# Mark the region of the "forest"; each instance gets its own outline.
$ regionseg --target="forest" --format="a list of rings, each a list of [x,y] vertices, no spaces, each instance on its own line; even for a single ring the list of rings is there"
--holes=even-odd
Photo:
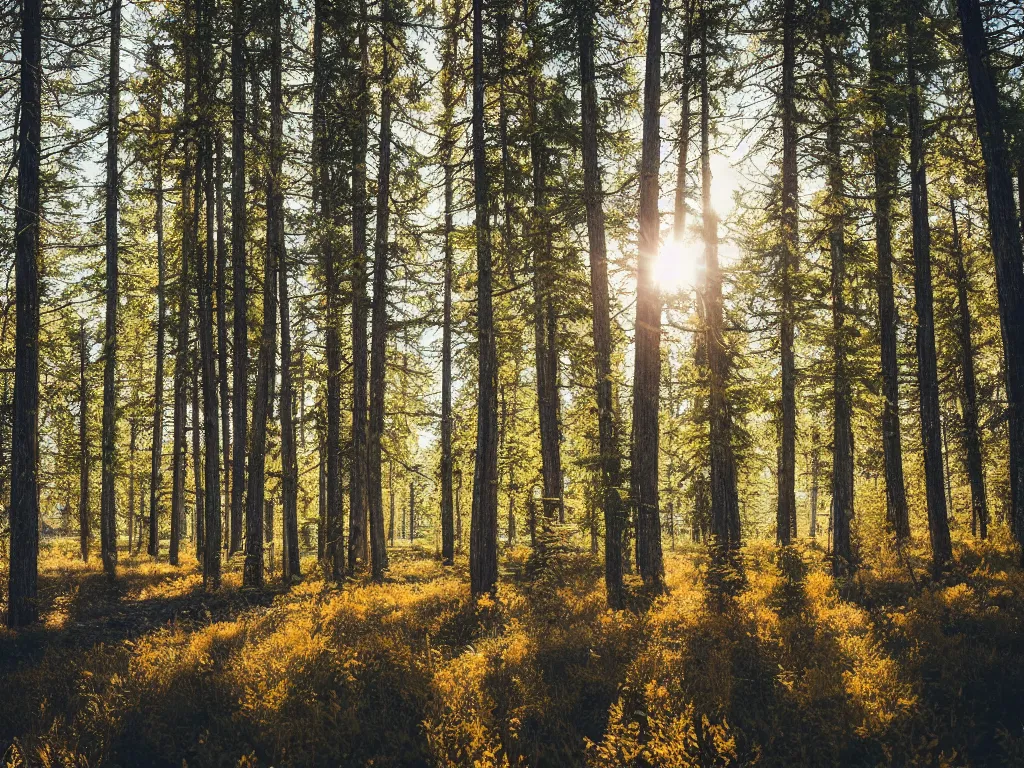
[[[1024,5],[1004,0],[9,0],[0,15],[0,137],[8,157],[0,183],[0,743],[4,766],[664,766],[1024,766]]]

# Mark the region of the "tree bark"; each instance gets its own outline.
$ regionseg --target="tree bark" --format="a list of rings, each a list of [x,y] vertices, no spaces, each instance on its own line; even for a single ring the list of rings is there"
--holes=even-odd
[[[687,212],[686,191],[691,131],[692,44],[693,10],[688,1],[685,11],[680,131],[673,222],[673,240],[679,245],[685,240]],[[698,328],[693,335],[693,354],[695,367],[702,380],[707,377],[706,310],[704,293],[707,289],[706,280],[706,264],[702,263],[699,268],[705,270],[698,277],[694,287],[696,295],[695,306]],[[711,506],[709,482],[710,463],[695,468],[693,484],[695,518],[692,537],[695,542],[701,540],[699,527],[707,524],[707,512]],[[707,418],[708,402],[703,393],[699,391],[693,395],[693,420],[699,423]]]
[[[594,28],[596,9],[591,0],[580,3],[579,30],[579,45],[581,92],[581,126],[584,193],[588,231],[596,396],[598,415],[598,432],[600,463],[601,503],[605,521],[605,578],[608,606],[614,609],[623,608],[623,559],[622,542],[626,516],[620,490],[622,482],[621,461],[616,428],[612,383],[611,349],[612,345],[603,194],[598,143],[598,105],[596,85]]]
[[[1018,206],[1019,224],[1022,230],[1024,230],[1024,160],[1018,165],[1017,172]]]
[[[314,188],[315,202],[319,207],[323,229],[319,242],[326,293],[325,333],[327,380],[325,389],[326,431],[321,455],[323,488],[323,523],[320,538],[323,543],[321,558],[327,562],[332,576],[338,582],[344,575],[345,551],[343,536],[343,506],[341,482],[341,355],[340,332],[342,316],[342,301],[337,249],[334,234],[334,223],[337,211],[337,191],[329,161],[327,139],[331,134],[326,113],[328,86],[324,48],[325,25],[323,4],[317,0],[315,7],[314,34],[314,107],[313,112]]]
[[[888,520],[899,546],[910,538],[910,529],[902,461],[902,446],[899,407],[899,375],[897,349],[897,334],[898,320],[893,289],[892,204],[898,188],[897,161],[899,150],[893,127],[895,107],[892,102],[896,86],[892,57],[886,47],[888,28],[884,21],[887,6],[880,0],[872,0],[869,6],[869,48],[870,80],[875,107],[878,112],[871,140],[875,183],[874,210],[877,262],[876,288],[878,296],[879,330],[881,353],[881,384],[883,399],[882,428]]]
[[[111,7],[107,118],[107,141],[105,207],[106,302],[103,351],[104,363],[102,430],[101,507],[100,519],[101,557],[105,574],[112,579],[116,576],[117,556],[117,541],[115,481],[117,406],[116,393],[117,321],[119,299],[118,290],[118,208],[119,186],[118,157],[119,137],[121,0],[114,0]]]
[[[442,562],[446,565],[454,565],[455,541],[453,496],[452,419],[452,320],[454,204],[454,160],[455,136],[454,113],[456,103],[455,86],[459,36],[457,29],[453,28],[446,33],[441,75],[443,108],[442,146],[444,181],[443,305],[442,324],[441,456],[440,461]],[[461,2],[456,1],[450,15],[450,24],[461,17]]]
[[[159,495],[162,479],[163,435],[165,405],[164,400],[164,367],[166,320],[166,255],[164,241],[164,146],[162,132],[162,120],[163,104],[162,95],[158,97],[155,119],[155,132],[157,144],[157,153],[154,183],[155,189],[155,223],[157,246],[157,322],[156,335],[153,428],[149,498],[149,527],[147,553],[154,558],[159,556]]]
[[[845,295],[846,273],[846,245],[845,182],[842,161],[842,137],[843,126],[839,109],[840,98],[835,45],[843,38],[830,1],[826,2],[829,41],[824,45],[826,139],[827,188],[829,212],[829,242],[831,273],[831,304],[833,328],[833,471],[831,484],[833,531],[832,566],[834,577],[849,577],[854,565],[851,536],[851,524],[854,506],[854,455],[850,382],[848,368],[848,351],[847,308]]]
[[[181,179],[181,190],[180,217],[182,230],[181,265],[179,278],[178,324],[175,356],[173,432],[173,466],[169,561],[170,565],[178,565],[182,522],[184,518],[184,506],[186,471],[186,406],[188,386],[187,373],[189,338],[189,263],[194,245],[190,218],[192,214],[192,195],[194,159],[192,149],[186,144]]]
[[[735,457],[732,442],[732,423],[728,400],[727,385],[729,364],[724,335],[722,280],[718,259],[718,220],[712,204],[712,179],[710,163],[710,108],[707,25],[702,22],[701,37],[702,72],[701,77],[701,163],[704,253],[706,287],[704,295],[705,336],[704,343],[707,353],[710,421],[710,473],[711,531],[714,538],[714,553],[719,558],[740,546],[740,525]]]
[[[471,525],[470,566],[472,595],[476,596],[494,591],[498,577],[497,545],[497,366],[492,299],[492,254],[490,225],[488,217],[489,193],[484,124],[485,97],[483,21],[483,0],[472,0],[473,43],[472,62],[473,78],[472,131],[477,269],[478,378],[477,399],[477,432]]]
[[[392,48],[389,0],[382,0],[382,90],[380,98],[380,127],[374,252],[373,295],[371,326],[372,334],[370,361],[370,405],[368,431],[368,487],[370,554],[372,576],[375,581],[382,581],[388,563],[384,523],[381,448],[385,416],[386,354],[388,326],[387,296],[390,200],[391,150]]]
[[[547,199],[547,152],[539,121],[538,87],[542,72],[537,50],[538,0],[525,0],[525,14],[530,28],[529,57],[529,77],[527,86],[533,193],[533,206],[529,245],[533,257],[534,331],[536,378],[543,488],[542,502],[545,520],[564,522],[564,512],[560,442],[560,408],[557,333],[557,316],[554,293],[556,268],[553,262],[551,213]]]
[[[663,567],[658,493],[660,349],[661,319],[661,300],[654,273],[659,247],[659,223],[660,103],[662,0],[651,0],[649,13],[644,94],[642,152],[640,182],[639,244],[635,333],[635,365],[634,369],[631,480],[633,499],[637,522],[636,556],[638,568],[646,586],[656,591],[663,590]]]
[[[292,579],[300,576],[298,529],[298,479],[296,431],[294,415],[295,399],[292,383],[290,316],[286,254],[282,246],[281,252],[284,256],[279,273],[280,312],[281,318],[281,380],[280,403],[281,436],[283,544],[283,572],[286,583]],[[280,236],[284,234],[283,220],[279,225]]]
[[[229,393],[227,303],[227,246],[226,241],[223,172],[223,137],[218,129],[215,139],[215,195],[216,217],[216,296],[217,318],[217,378],[220,413],[220,433],[223,458],[223,480],[222,493],[227,507],[221,525],[222,535],[230,541],[231,535],[230,506],[232,457],[230,440],[231,424],[230,397]]]
[[[190,387],[191,403],[191,434],[194,492],[194,524],[196,555],[197,562],[203,563],[206,532],[205,495],[205,477],[203,467],[200,397],[200,373],[201,361],[199,348],[200,342],[199,338],[204,331],[201,327],[203,312],[200,279],[197,275],[196,288],[200,304],[197,332],[191,358],[191,383]],[[195,267],[197,272],[203,269],[204,249],[197,246]],[[199,196],[198,190],[202,187],[197,183],[197,200]]]
[[[318,465],[318,518],[317,541],[317,552],[318,562],[327,563],[326,533],[327,529],[327,466],[325,441],[320,439],[320,453],[321,459]]]
[[[996,82],[992,69],[979,0],[958,0],[958,8],[979,137],[985,166],[991,240],[996,266],[996,277],[1004,352],[1009,422],[1009,456],[1011,499],[1011,526],[1018,542],[1024,541],[1024,258],[1020,226],[1014,210],[1013,186]]]
[[[512,196],[514,184],[512,176],[513,162],[510,151],[508,95],[509,75],[507,62],[510,45],[511,4],[496,3],[495,16],[495,49],[497,60],[495,79],[498,91],[497,98],[498,115],[497,126],[497,138],[500,155],[501,183],[501,230],[502,254],[510,288],[516,285],[516,268],[514,224],[515,212]],[[505,431],[503,423],[499,428],[502,437]],[[498,442],[503,442],[503,436]]]
[[[368,507],[368,426],[367,395],[368,377],[366,269],[367,257],[367,223],[368,209],[366,185],[366,168],[368,117],[370,109],[368,33],[365,0],[360,1],[359,39],[360,61],[357,78],[356,112],[351,140],[353,154],[352,189],[353,222],[352,227],[353,256],[352,271],[352,356],[353,388],[348,557],[348,569],[353,571],[364,558],[367,543],[366,530],[366,518]]]
[[[777,540],[782,545],[790,544],[794,533],[796,516],[795,486],[796,476],[795,460],[796,444],[796,372],[794,346],[794,290],[793,283],[799,260],[799,220],[796,88],[796,18],[795,0],[783,0],[783,60],[781,106],[783,150],[781,196],[781,233],[782,249],[780,269],[780,305],[779,309],[781,364],[781,437],[778,473]]]
[[[272,151],[271,160],[278,170],[271,168],[266,180],[267,224],[263,287],[263,316],[251,429],[248,484],[246,498],[246,555],[243,573],[243,584],[248,587],[261,588],[264,582],[264,536],[265,478],[268,418],[273,406],[274,375],[277,340],[277,271],[283,234],[278,234],[279,217],[273,213],[279,203],[278,193],[280,155]],[[272,103],[271,134],[281,129],[274,124],[280,120],[280,109]],[[279,10],[272,21],[276,27]]]
[[[286,248],[283,179],[284,148],[283,143],[282,39],[283,9],[281,0],[274,0],[271,39],[270,102],[271,114],[269,156],[270,160],[270,171],[268,199],[268,252],[273,251],[272,261],[277,265],[280,320],[280,374],[281,378],[280,401],[281,445],[282,543],[283,574],[286,583],[300,575],[299,561],[297,507],[298,476],[292,376],[290,309],[288,289],[288,268]]]
[[[295,441],[295,396],[292,384],[292,344],[291,311],[288,295],[288,256],[285,246],[285,196],[282,184],[282,165],[284,161],[284,97],[282,91],[282,44],[281,39],[282,7],[280,1],[274,3],[275,17],[270,46],[270,170],[273,204],[268,213],[274,217],[273,245],[278,265],[281,318],[281,485],[283,536],[282,560],[286,583],[299,576],[299,553],[298,464]]]
[[[409,492],[409,530],[408,528],[410,546],[415,542],[415,505],[416,501],[415,494],[415,485],[413,481],[410,481]]]
[[[88,562],[90,535],[89,507],[90,503],[90,485],[89,481],[90,461],[87,424],[88,414],[88,388],[86,375],[89,359],[85,319],[82,317],[80,331],[79,421],[79,457],[80,479],[79,514],[79,529],[80,551],[83,562]]]
[[[952,222],[952,243],[955,262],[955,279],[958,313],[956,329],[959,349],[962,380],[961,400],[963,415],[963,438],[966,455],[966,465],[972,497],[972,521],[976,522],[982,539],[988,538],[988,511],[984,480],[984,469],[978,420],[979,416],[974,358],[974,349],[972,341],[972,317],[968,298],[969,282],[957,216],[956,200],[951,195],[950,210]]]
[[[393,461],[389,461],[388,485],[389,507],[388,541],[391,546],[394,546],[395,540],[395,505],[394,478],[394,465]]]
[[[907,22],[908,123],[910,138],[910,168],[914,266],[915,310],[917,319],[916,340],[918,364],[917,378],[918,382],[928,518],[934,568],[940,571],[948,562],[952,555],[944,491],[938,375],[935,342],[929,211],[924,139],[924,118],[920,100],[920,86],[917,65],[917,50],[921,42],[918,35],[918,17],[921,7],[916,4]]]
[[[184,522],[185,486],[187,470],[187,438],[186,415],[188,395],[188,362],[190,351],[189,333],[190,315],[190,268],[197,246],[193,195],[200,195],[200,190],[195,187],[198,160],[193,138],[189,135],[183,142],[183,159],[180,178],[181,197],[178,212],[181,241],[181,264],[179,278],[179,289],[177,343],[175,354],[173,434],[173,465],[171,527],[171,539],[169,547],[169,563],[178,566],[180,541]],[[189,50],[179,52],[182,61],[184,89],[183,100],[186,112],[196,109],[193,76],[193,57]],[[184,9],[186,18],[191,19],[194,4],[189,0]]]
[[[231,251],[233,316],[232,321],[232,434],[234,438],[232,446],[232,471],[229,554],[234,554],[242,548],[244,496],[246,483],[248,377],[248,303],[246,283],[246,241],[247,233],[245,140],[246,126],[245,59],[245,23],[244,0],[232,0],[231,56],[232,130],[231,165]]]
[[[205,208],[205,249],[196,252],[206,258],[197,262],[197,285],[199,292],[199,343],[202,381],[205,488],[205,536],[202,557],[204,586],[208,589],[218,589],[221,578],[221,450],[218,420],[222,415],[218,399],[217,352],[214,339],[214,295],[220,255],[215,244],[216,201],[215,180],[215,142],[212,134],[214,86],[210,71],[203,69],[201,110],[206,128],[203,135]],[[213,22],[215,13],[213,0],[207,0],[202,5],[203,15],[198,29],[204,60],[213,61]]]
[[[135,499],[136,477],[135,457],[137,448],[137,422],[134,416],[130,419],[129,452],[129,475],[128,512],[127,523],[128,543],[127,554],[131,557],[134,540],[133,536],[135,523]]]
[[[206,497],[204,467],[202,448],[200,397],[201,355],[202,338],[205,332],[204,282],[207,256],[207,244],[200,236],[205,189],[206,149],[200,138],[196,137],[197,160],[195,170],[195,184],[193,200],[193,209],[190,225],[193,229],[193,265],[197,312],[194,323],[195,333],[190,357],[191,431],[193,460],[195,557],[198,563],[203,564],[206,536]],[[197,74],[198,110],[204,110],[205,85],[202,74]],[[201,1],[196,8],[196,33],[191,43],[197,46],[201,43],[198,38],[203,10]]]
[[[678,245],[684,241],[686,233],[687,201],[687,179],[691,133],[691,62],[692,42],[691,35],[693,18],[689,0],[686,0],[683,26],[683,58],[682,85],[680,91],[680,119],[678,143],[678,155],[673,220],[673,239]]]
[[[41,117],[41,0],[24,0],[21,17],[20,116],[18,139],[18,191],[15,226],[16,329],[11,472],[10,555],[7,621],[9,627],[15,628],[31,624],[38,619],[37,578],[39,506],[38,499],[38,416],[39,394],[38,360],[39,298],[38,265],[40,206],[39,184]]]
[[[821,449],[819,428],[815,426],[812,430],[812,442],[810,462],[811,479],[810,496],[810,519],[809,536],[813,539],[817,538],[818,524],[817,519],[818,515],[820,462],[820,455]]]

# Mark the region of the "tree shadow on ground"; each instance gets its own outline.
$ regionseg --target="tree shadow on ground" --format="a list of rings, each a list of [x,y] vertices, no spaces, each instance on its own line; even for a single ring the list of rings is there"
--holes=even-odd
[[[447,570],[429,556],[400,560],[384,585],[357,578],[339,588],[310,576],[286,595],[278,588],[257,592],[239,589],[235,573],[218,593],[205,593],[198,574],[139,564],[124,571],[122,584],[111,586],[99,572],[76,572],[73,589],[54,583],[69,576],[46,573],[46,590],[64,596],[49,603],[61,620],[19,635],[0,633],[0,688],[19,692],[0,701],[0,747],[17,737],[34,762],[181,765],[293,764],[298,765],[463,765],[490,756],[530,765],[831,765],[926,764],[1006,765],[1023,756],[1024,586],[1019,569],[1005,566],[998,552],[968,551],[942,580],[901,584],[902,571],[865,570],[842,596],[815,548],[753,545],[733,564],[739,575],[716,569],[707,554],[668,562],[669,595],[647,596],[637,612],[606,610],[600,562],[577,550],[549,551],[543,564],[513,563],[494,597],[470,600],[462,563]]]

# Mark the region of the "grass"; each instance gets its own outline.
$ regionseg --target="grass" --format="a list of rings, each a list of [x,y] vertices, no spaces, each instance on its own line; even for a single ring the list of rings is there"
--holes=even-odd
[[[96,563],[82,564],[73,557],[71,543],[51,545],[41,560],[42,626],[17,634],[0,629],[0,747],[7,765],[235,766],[255,765],[620,766],[829,765],[1024,766],[1024,581],[1007,544],[965,542],[957,545],[957,566],[939,581],[927,577],[923,551],[900,563],[887,554],[865,564],[853,582],[837,586],[827,572],[822,552],[806,543],[784,550],[759,542],[743,551],[740,587],[714,588],[703,549],[670,553],[665,567],[670,594],[650,601],[635,588],[631,611],[611,612],[605,609],[600,563],[585,553],[556,548],[541,565],[525,549],[508,552],[497,597],[472,603],[464,563],[447,570],[425,552],[397,550],[385,585],[354,579],[340,589],[311,574],[290,590],[245,591],[233,561],[217,594],[204,593],[193,561],[178,569],[140,557],[123,562],[118,583],[108,584]]]

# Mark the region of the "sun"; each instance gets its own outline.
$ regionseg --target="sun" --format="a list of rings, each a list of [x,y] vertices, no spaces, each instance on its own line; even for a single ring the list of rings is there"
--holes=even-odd
[[[678,241],[673,238],[662,243],[654,267],[654,277],[663,294],[671,294],[692,289],[695,285],[698,277],[698,268],[702,255],[702,243],[692,240]]]

